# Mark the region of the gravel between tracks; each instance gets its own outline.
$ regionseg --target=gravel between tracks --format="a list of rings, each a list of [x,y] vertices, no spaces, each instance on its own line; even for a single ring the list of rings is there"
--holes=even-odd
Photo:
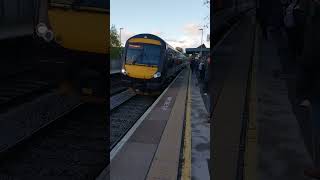
[[[0,179],[5,178],[15,180],[26,180],[31,179],[35,180],[52,179],[67,180],[78,179],[94,179],[107,164],[106,155],[108,151],[107,126],[107,122],[105,118],[105,107],[101,106],[86,105],[82,105],[71,113],[63,117],[53,124],[34,135],[28,140],[22,144],[16,147],[0,160]]]
[[[157,97],[153,96],[146,96],[136,95],[136,96],[127,101],[117,108],[112,111],[110,117],[111,132],[110,141],[110,148],[112,149],[116,144],[126,133],[143,114],[146,110],[150,107]]]

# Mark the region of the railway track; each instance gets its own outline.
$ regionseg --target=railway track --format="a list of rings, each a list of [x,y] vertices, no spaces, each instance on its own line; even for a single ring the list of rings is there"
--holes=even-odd
[[[51,88],[53,88],[53,81],[46,80],[37,78],[38,77],[34,77],[18,76],[20,77],[11,78],[7,80],[0,85],[0,108],[2,112],[7,109],[16,104],[21,104],[22,102],[35,96],[39,96],[42,93],[47,91]]]
[[[107,126],[107,122],[105,119],[105,107],[96,105],[82,104],[72,111],[56,120],[48,126],[43,128],[29,138],[7,151],[1,154],[0,165],[0,179],[20,180],[29,179],[37,180],[50,179],[68,180],[73,179],[94,179],[108,163],[105,158],[108,151]]]
[[[13,107],[24,103],[29,100],[31,100],[53,89],[57,86],[57,78],[52,73],[48,72],[41,67],[38,63],[31,62],[28,64],[13,64],[15,63],[9,64],[0,64],[1,68],[0,79],[2,82],[0,85],[0,113],[5,112]]]
[[[110,86],[111,87],[110,90],[110,96],[112,96],[116,94],[126,90],[127,89],[128,89],[127,85],[124,84],[121,79],[122,75],[123,74],[118,73],[117,74],[113,74],[111,75]]]
[[[130,129],[135,123],[152,104],[156,99],[158,97],[152,96],[148,96],[138,95],[131,91],[130,89],[119,94],[117,98],[116,96],[113,104],[111,101],[110,112],[110,131],[111,129],[110,138],[110,149],[112,149],[122,138]]]

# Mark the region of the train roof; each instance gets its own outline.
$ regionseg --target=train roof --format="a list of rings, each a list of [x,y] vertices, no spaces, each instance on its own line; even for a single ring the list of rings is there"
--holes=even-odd
[[[184,54],[180,52],[175,49],[161,38],[155,35],[147,33],[141,33],[143,34],[138,34],[133,36],[128,39],[128,41],[133,38],[143,38],[147,37],[149,39],[153,39],[158,40],[163,44],[164,44],[171,49],[176,52],[180,54]]]
[[[109,11],[110,9],[110,0],[83,0],[79,1],[73,0],[51,0],[50,2],[52,6],[54,4],[62,6],[70,6],[72,5],[81,7],[85,7],[94,8],[103,9]]]

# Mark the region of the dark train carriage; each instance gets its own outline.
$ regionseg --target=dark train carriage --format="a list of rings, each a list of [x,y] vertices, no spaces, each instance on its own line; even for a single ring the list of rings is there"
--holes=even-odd
[[[53,54],[59,54],[64,57],[64,61],[67,67],[64,71],[64,79],[69,81],[82,95],[88,96],[106,98],[106,80],[108,68],[107,67],[109,56],[109,1],[105,0],[51,0],[49,1],[42,1],[39,5],[39,13],[37,29],[36,28],[38,36],[46,42]]]
[[[154,35],[150,34],[138,34],[128,39],[125,46],[123,57],[123,63],[122,72],[126,77],[125,81],[129,82],[133,88],[142,88],[145,90],[154,90],[162,88],[165,82],[179,72],[186,64],[186,59],[184,55],[180,52],[176,50],[168,44],[162,39]]]

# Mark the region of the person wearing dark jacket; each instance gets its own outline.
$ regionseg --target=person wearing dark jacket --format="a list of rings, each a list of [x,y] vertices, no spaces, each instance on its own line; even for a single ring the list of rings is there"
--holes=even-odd
[[[191,59],[190,66],[192,74],[194,73],[195,69],[195,60],[193,59]]]

